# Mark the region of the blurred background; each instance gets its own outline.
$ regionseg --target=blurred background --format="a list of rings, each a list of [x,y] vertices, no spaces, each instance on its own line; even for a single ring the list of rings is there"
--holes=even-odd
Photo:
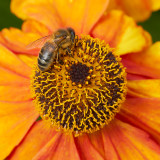
[[[2,28],[7,28],[12,27],[21,28],[22,21],[15,16],[10,12],[10,0],[0,0],[0,30],[4,29]],[[148,31],[152,36],[153,40],[153,42],[158,41],[160,41],[160,11],[152,13],[152,16],[146,21],[142,23],[139,23],[139,25],[142,25],[144,29]]]

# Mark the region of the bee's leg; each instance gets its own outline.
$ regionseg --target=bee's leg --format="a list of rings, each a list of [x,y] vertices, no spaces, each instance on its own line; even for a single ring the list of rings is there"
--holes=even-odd
[[[58,48],[57,55],[56,63],[58,63],[59,55],[59,50]]]
[[[71,55],[71,50],[68,46],[67,48],[67,52],[69,55],[69,56],[73,57],[72,53]]]
[[[56,62],[62,64],[60,65],[65,64],[63,62],[59,57],[60,53],[59,55],[59,49],[57,52],[57,57]]]

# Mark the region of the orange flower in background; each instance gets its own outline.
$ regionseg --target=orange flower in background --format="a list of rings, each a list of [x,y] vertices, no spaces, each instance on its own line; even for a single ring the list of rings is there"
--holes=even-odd
[[[129,0],[114,0],[110,1],[107,11],[108,10],[116,9],[124,11],[124,13],[132,17],[137,21],[139,21],[137,22],[143,21],[150,17],[150,16],[152,12],[152,11],[156,11],[160,9],[160,1],[158,0],[133,0],[132,2]]]
[[[97,1],[77,1],[43,1],[39,0],[35,2],[28,0],[24,1],[16,0],[12,0],[11,8],[14,13],[25,21],[22,26],[22,30],[14,28],[7,29],[3,29],[0,34],[0,95],[0,148],[2,152],[0,154],[0,159],[19,159],[28,160],[33,159],[37,160],[41,159],[72,160],[99,160],[134,159],[138,160],[143,159],[158,160],[160,156],[160,98],[160,82],[159,67],[160,42],[152,44],[150,35],[139,26],[137,26],[133,19],[127,16],[122,12],[117,10],[113,10],[106,12],[109,2],[105,0]],[[97,105],[99,103],[97,108],[88,104],[90,110],[97,109],[95,113],[89,114],[90,120],[85,122],[86,126],[79,128],[83,125],[74,125],[68,120],[64,118],[60,118],[67,125],[62,125],[63,130],[70,131],[74,134],[67,134],[63,132],[54,130],[58,128],[51,127],[43,120],[38,119],[39,113],[36,109],[38,105],[33,102],[33,98],[31,92],[31,86],[34,91],[34,99],[44,105],[43,112],[39,112],[44,120],[42,113],[47,115],[51,113],[48,117],[53,123],[53,118],[57,119],[56,113],[66,116],[67,110],[55,110],[52,112],[51,108],[46,109],[44,104],[49,104],[53,101],[55,105],[54,109],[60,108],[61,100],[64,100],[60,96],[65,94],[60,92],[64,83],[70,86],[73,81],[73,73],[79,72],[79,68],[81,68],[81,75],[88,73],[88,80],[84,79],[85,84],[80,85],[79,80],[71,90],[68,86],[67,93],[67,98],[74,97],[79,97],[72,92],[75,86],[80,96],[80,91],[86,91],[87,84],[90,89],[88,94],[81,93],[82,97],[81,100],[85,103],[87,99]],[[26,50],[26,45],[37,39],[50,34],[60,28],[72,27],[80,38],[75,40],[77,40],[73,51],[75,58],[67,56],[63,65],[56,64],[47,71],[43,73],[34,68],[35,63],[39,52],[37,49],[31,50]],[[55,93],[48,90],[54,88],[54,84],[58,92],[57,96],[46,93]],[[122,64],[126,67],[127,77],[127,94],[125,99],[126,86],[125,71]],[[72,103],[65,106],[68,109],[75,107]],[[71,79],[67,80],[67,76],[66,69],[69,73]],[[46,95],[46,99],[37,97],[42,95]],[[75,136],[77,130],[83,134]],[[67,63],[71,58],[74,64]],[[91,88],[97,92],[91,94]],[[84,117],[76,121],[78,124]],[[77,69],[73,72],[72,65]],[[123,100],[122,106],[118,99]],[[111,103],[105,105],[105,100]],[[105,118],[99,116],[102,112]],[[53,100],[58,97],[59,102]],[[59,73],[63,73],[61,79]],[[103,69],[102,73],[99,65]],[[109,93],[114,93],[112,97]],[[83,106],[78,110],[83,110]],[[56,83],[50,82],[56,80]],[[102,80],[107,83],[101,83]],[[114,80],[119,77],[118,81]],[[44,89],[48,86],[47,91]],[[95,119],[92,121],[93,115]],[[109,83],[112,85],[105,85]],[[92,36],[92,38],[86,35]],[[59,71],[59,65],[61,70]],[[98,98],[94,98],[98,95]],[[71,113],[69,116],[75,113]],[[103,125],[109,123],[108,125]]]

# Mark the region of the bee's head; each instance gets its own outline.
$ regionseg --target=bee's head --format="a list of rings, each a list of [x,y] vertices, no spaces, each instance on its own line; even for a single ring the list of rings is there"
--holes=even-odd
[[[75,31],[71,28],[67,28],[67,29],[70,33],[71,34],[71,38],[72,42],[74,42],[75,36]]]

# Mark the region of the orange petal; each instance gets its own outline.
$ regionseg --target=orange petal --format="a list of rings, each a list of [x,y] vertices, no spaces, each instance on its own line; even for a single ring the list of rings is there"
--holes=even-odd
[[[111,47],[116,48],[117,54],[121,55],[132,52],[137,52],[141,51],[147,47],[150,46],[151,42],[151,38],[149,34],[143,30],[140,26],[137,26],[133,19],[125,15],[120,11],[112,11],[105,15],[104,15],[94,28],[92,32],[93,36],[104,40],[108,43]]]
[[[0,67],[2,67],[9,70],[13,72],[15,72],[15,73],[28,78],[31,74],[31,68],[29,67],[14,54],[2,45],[0,43],[0,57],[1,55],[0,62]]]
[[[81,157],[81,159],[88,160],[104,160],[104,157],[97,151],[99,150],[95,150],[97,149],[93,147],[95,146],[91,143],[91,141],[87,135],[85,135],[77,137],[76,142],[77,148]]]
[[[11,71],[4,68],[0,67],[0,76],[1,74],[0,79],[0,86],[8,86],[10,85],[15,86],[13,85],[18,86],[23,86],[25,85],[29,87],[29,79],[25,77],[19,75],[14,72]]]
[[[22,31],[25,32],[29,32],[37,34],[42,36],[42,37],[47,35],[51,34],[51,33],[46,26],[35,20],[34,20],[28,19],[30,20],[26,20],[23,24],[22,27]]]
[[[45,25],[52,31],[53,31],[63,25],[60,24],[62,24],[61,19],[57,10],[53,4],[53,1],[51,0],[44,0],[46,1],[40,0],[35,1],[29,0],[24,0],[26,1],[18,0],[12,0],[11,3],[11,10],[15,15],[24,20],[27,19],[33,19],[38,21]],[[63,9],[64,9],[68,6],[64,6]]]
[[[8,85],[10,86],[6,85],[8,86],[0,86],[0,101],[15,101],[13,102],[21,101],[25,101],[31,99],[31,95],[29,85]]]
[[[28,66],[31,68],[33,68],[34,65],[37,64],[37,56],[30,55],[26,54],[18,54],[17,56]]]
[[[70,0],[60,0],[62,1],[56,0],[45,0],[47,1],[39,0],[35,1],[27,0],[23,1],[19,0],[12,0],[11,7],[12,12],[22,19],[34,19],[44,24],[52,31],[61,27],[70,27],[74,28],[77,34],[84,33],[82,34],[87,34],[99,19],[107,8],[109,0],[95,0],[94,3],[90,0],[78,0],[74,1]]]
[[[132,1],[132,4],[130,0],[125,0],[121,1],[117,0],[112,0],[111,2],[110,0],[109,6],[107,10],[117,9],[125,11],[124,12],[124,13],[132,17],[137,21],[143,21],[147,19],[151,15],[152,11],[160,9],[160,1],[158,0],[136,0]]]
[[[51,159],[54,160],[67,160],[71,159],[76,160],[80,160],[80,158],[74,142],[74,139],[72,135],[68,135],[62,134],[59,132],[54,131],[53,129],[47,126],[42,121],[38,121],[33,127],[31,131],[28,134],[23,141],[13,153],[11,154],[10,159],[12,160],[16,159],[15,160],[19,159],[28,160],[32,159],[37,160]],[[29,155],[27,154],[30,153]]]
[[[25,101],[31,99],[30,86],[30,81],[29,77],[31,73],[30,67],[29,67],[15,55],[11,52],[2,46],[0,46],[1,53],[0,66],[0,76],[1,74],[0,81],[0,101],[9,101],[13,102],[20,101]]]
[[[37,119],[38,115],[37,111],[35,111],[35,108],[32,102],[33,101],[19,102],[12,102],[10,103],[1,101],[0,104],[0,151],[1,149],[0,155],[0,159],[5,159],[5,157],[9,155],[12,150],[17,146],[24,137],[36,119]]]
[[[123,105],[122,106],[120,114],[121,115],[127,119],[127,121],[129,121],[135,125],[141,128],[142,128],[151,134],[159,140],[160,143],[160,106],[160,99],[156,98],[148,99],[150,98],[127,98]]]
[[[155,143],[152,139],[150,139],[149,135],[143,131],[128,124],[117,120],[114,120],[110,125],[102,130],[102,134],[106,143],[104,143],[104,148],[108,149],[107,153],[105,158],[108,160],[114,160],[118,159],[129,160],[142,160],[146,159],[151,160],[159,160],[160,150],[160,146]],[[117,156],[115,154],[116,152]],[[111,153],[110,151],[111,148]]]
[[[14,28],[9,28],[11,29],[3,29],[0,34],[0,42],[5,46],[12,51],[16,53],[22,53],[35,55],[39,54],[32,51],[29,51],[26,47],[27,45],[36,40],[40,38],[41,36],[40,34],[36,33],[28,32],[24,32],[18,29]]]
[[[160,42],[157,42],[155,43],[149,48],[145,51],[143,52],[131,54],[126,55],[122,57],[123,61],[128,61],[136,65],[133,66],[140,66],[140,68],[145,68],[145,75],[150,76],[154,78],[160,78],[160,73],[159,75],[160,69]],[[139,69],[136,67],[132,67],[131,71],[130,69],[129,71],[138,73],[140,74],[141,72],[139,73]],[[147,72],[148,70],[148,74]],[[124,64],[125,66],[125,63]]]
[[[131,95],[138,97],[158,97],[156,98],[160,97],[160,80],[158,79],[149,79],[145,80],[128,80],[127,85],[128,89],[128,93]]]

